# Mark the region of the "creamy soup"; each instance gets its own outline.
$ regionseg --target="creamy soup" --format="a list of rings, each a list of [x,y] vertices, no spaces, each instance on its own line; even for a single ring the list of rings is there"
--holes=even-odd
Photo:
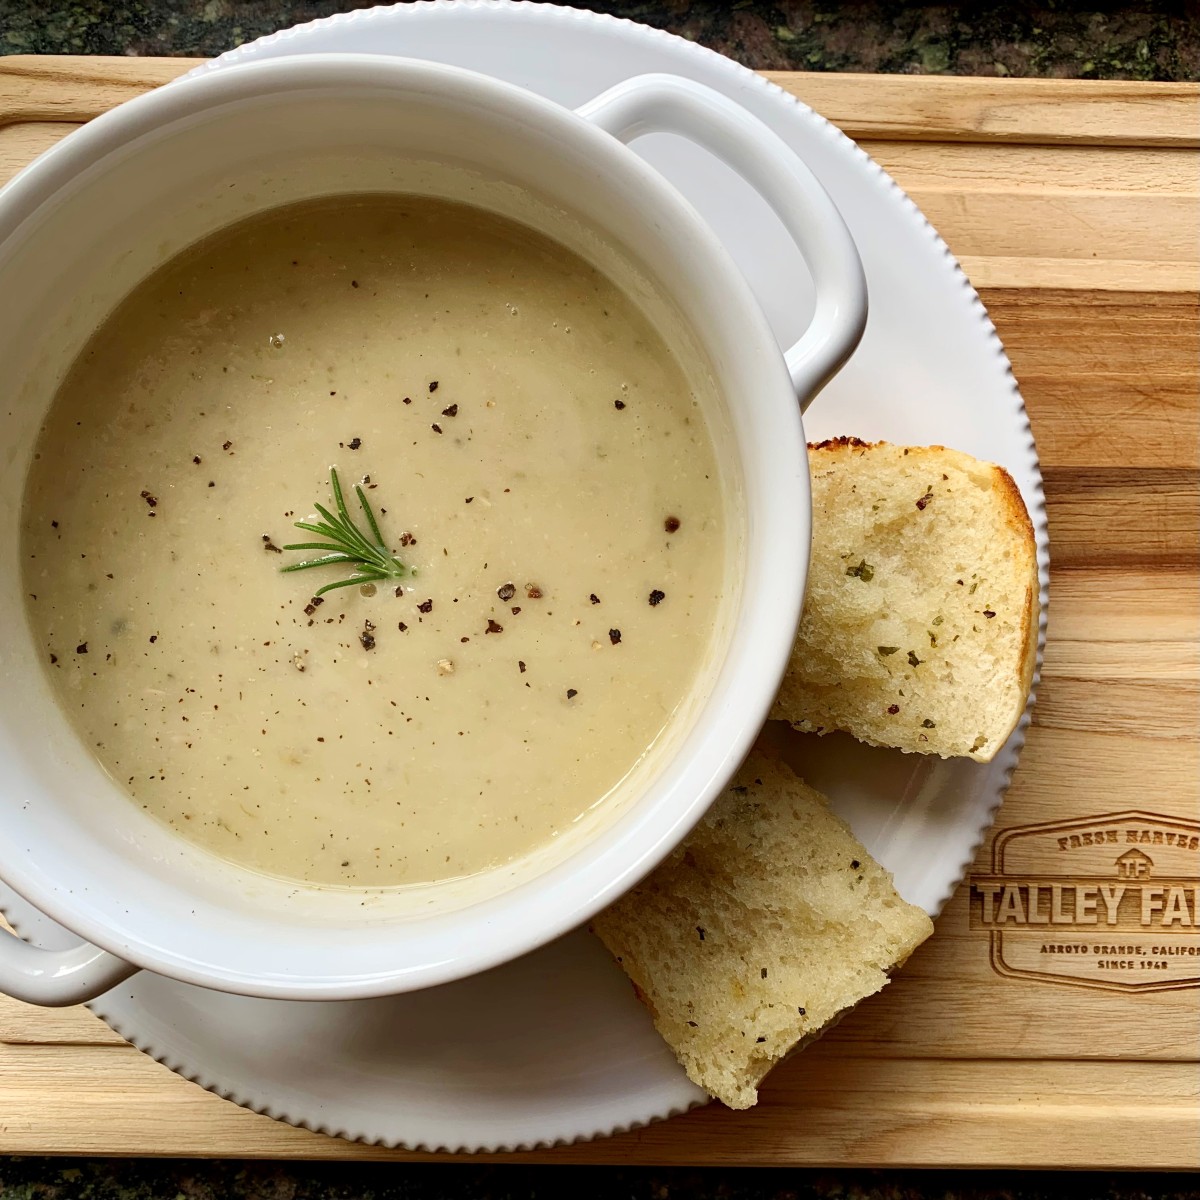
[[[23,543],[29,617],[59,699],[102,766],[142,808],[196,844],[250,869],[315,883],[375,887],[433,881],[503,865],[556,837],[613,793],[691,693],[711,640],[726,551],[722,490],[698,395],[643,312],[604,274],[536,232],[463,205],[397,196],[347,197],[286,207],[233,226],[185,251],[138,286],[91,339],[63,383],[38,441],[25,497]],[[314,593],[354,571],[345,564],[283,572],[315,554],[283,547],[322,539],[293,527],[332,505],[330,467],[337,468],[352,518],[369,529],[352,487],[361,483],[389,552],[410,572],[397,580]]]

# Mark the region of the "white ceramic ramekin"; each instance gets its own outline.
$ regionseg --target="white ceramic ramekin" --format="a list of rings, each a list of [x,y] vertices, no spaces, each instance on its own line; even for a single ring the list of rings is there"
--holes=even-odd
[[[573,113],[518,88],[455,68],[385,57],[329,55],[258,62],[166,86],[95,120],[44,155],[0,192],[0,376],[5,384],[0,435],[0,878],[85,941],[74,951],[45,953],[0,932],[0,991],[45,1005],[93,998],[140,967],[199,985],[250,995],[305,999],[354,998],[398,992],[453,980],[517,956],[580,924],[634,883],[678,843],[736,769],[765,718],[790,650],[803,596],[810,538],[808,477],[800,410],[854,350],[866,320],[865,284],[855,248],[830,199],[782,141],[731,101],[692,82],[668,76],[635,77]],[[34,439],[61,376],[99,321],[148,272],[196,238],[254,211],[317,195],[380,190],[421,191],[467,200],[536,224],[631,282],[650,309],[665,296],[675,352],[716,382],[717,408],[708,413],[735,519],[727,578],[713,581],[723,614],[703,683],[627,796],[529,859],[469,880],[371,895],[304,887],[243,872],[193,847],[140,812],[90,758],[53,698],[24,617],[19,556],[19,507]],[[816,309],[799,343],[783,353],[743,277],[696,211],[623,143],[656,130],[681,135],[716,153],[760,191],[800,246],[812,275]]]

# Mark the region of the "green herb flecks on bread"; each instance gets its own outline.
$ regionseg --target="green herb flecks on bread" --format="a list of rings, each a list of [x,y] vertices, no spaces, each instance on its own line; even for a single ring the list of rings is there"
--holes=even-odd
[[[805,610],[788,669],[772,715],[808,732],[846,731],[864,742],[908,751],[989,761],[1006,741],[1025,709],[1035,667],[1039,595],[1034,532],[1016,484],[1003,469],[943,447],[907,447],[839,438],[809,448],[813,496],[813,545]]]
[[[874,861],[822,797],[781,764],[756,753],[683,844],[652,875],[593,921],[593,928],[628,975],[664,1037],[693,1081],[734,1109],[754,1105],[760,1080],[789,1052],[816,1037],[841,1014],[888,983],[888,975],[933,931],[930,917],[898,896],[889,874]]]

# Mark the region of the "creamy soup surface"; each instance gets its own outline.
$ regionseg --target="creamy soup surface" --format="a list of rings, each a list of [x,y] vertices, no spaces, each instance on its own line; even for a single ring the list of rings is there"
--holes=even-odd
[[[509,861],[554,838],[606,797],[645,753],[691,690],[709,647],[725,565],[725,517],[715,458],[697,399],[667,347],[636,305],[602,273],[538,233],[463,205],[396,196],[348,197],[287,207],[236,225],[188,249],[137,287],[92,338],[62,385],[38,442],[24,503],[24,562],[30,619],[60,701],[100,763],[147,812],[223,858],[272,875],[324,884],[378,888],[472,874]],[[292,527],[331,503],[329,467],[337,467],[353,517],[366,527],[351,487],[363,480],[390,549],[416,574],[367,595],[356,585],[312,602],[316,588],[350,574],[347,567],[280,572],[312,555],[278,548],[314,538]]]

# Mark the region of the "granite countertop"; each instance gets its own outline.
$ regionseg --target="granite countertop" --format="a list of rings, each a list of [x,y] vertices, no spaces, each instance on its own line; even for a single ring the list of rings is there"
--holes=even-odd
[[[775,69],[1152,80],[1200,79],[1200,11],[1194,1],[1080,5],[1046,0],[984,5],[967,2],[924,6],[896,0],[687,0],[608,0],[596,3],[576,0],[576,5],[626,17],[675,32],[760,69]],[[370,3],[351,0],[0,0],[0,53],[176,55],[210,56],[283,27]]]
[[[894,0],[690,0],[579,2],[580,6],[624,16],[681,34],[759,69],[1151,80],[1200,80],[1200,7],[1194,2],[1096,3],[1086,6],[1053,0],[986,5],[963,3],[921,6]],[[1194,1177],[982,1172],[754,1171],[637,1169],[505,1168],[474,1161],[451,1167],[362,1164],[268,1164],[0,1158],[0,1200],[430,1200],[458,1196],[471,1200],[536,1200],[570,1191],[576,1200],[613,1196],[638,1200],[780,1200],[953,1197],[963,1200],[1200,1200],[1200,1186]],[[334,0],[0,0],[0,53],[210,56],[282,27],[361,5]]]
[[[1092,1173],[859,1171],[584,1168],[422,1164],[292,1164],[79,1160],[0,1160],[0,1200],[460,1200],[715,1200],[1028,1200],[1199,1200],[1200,1187],[1195,1177],[1171,1175],[1134,1176]]]

